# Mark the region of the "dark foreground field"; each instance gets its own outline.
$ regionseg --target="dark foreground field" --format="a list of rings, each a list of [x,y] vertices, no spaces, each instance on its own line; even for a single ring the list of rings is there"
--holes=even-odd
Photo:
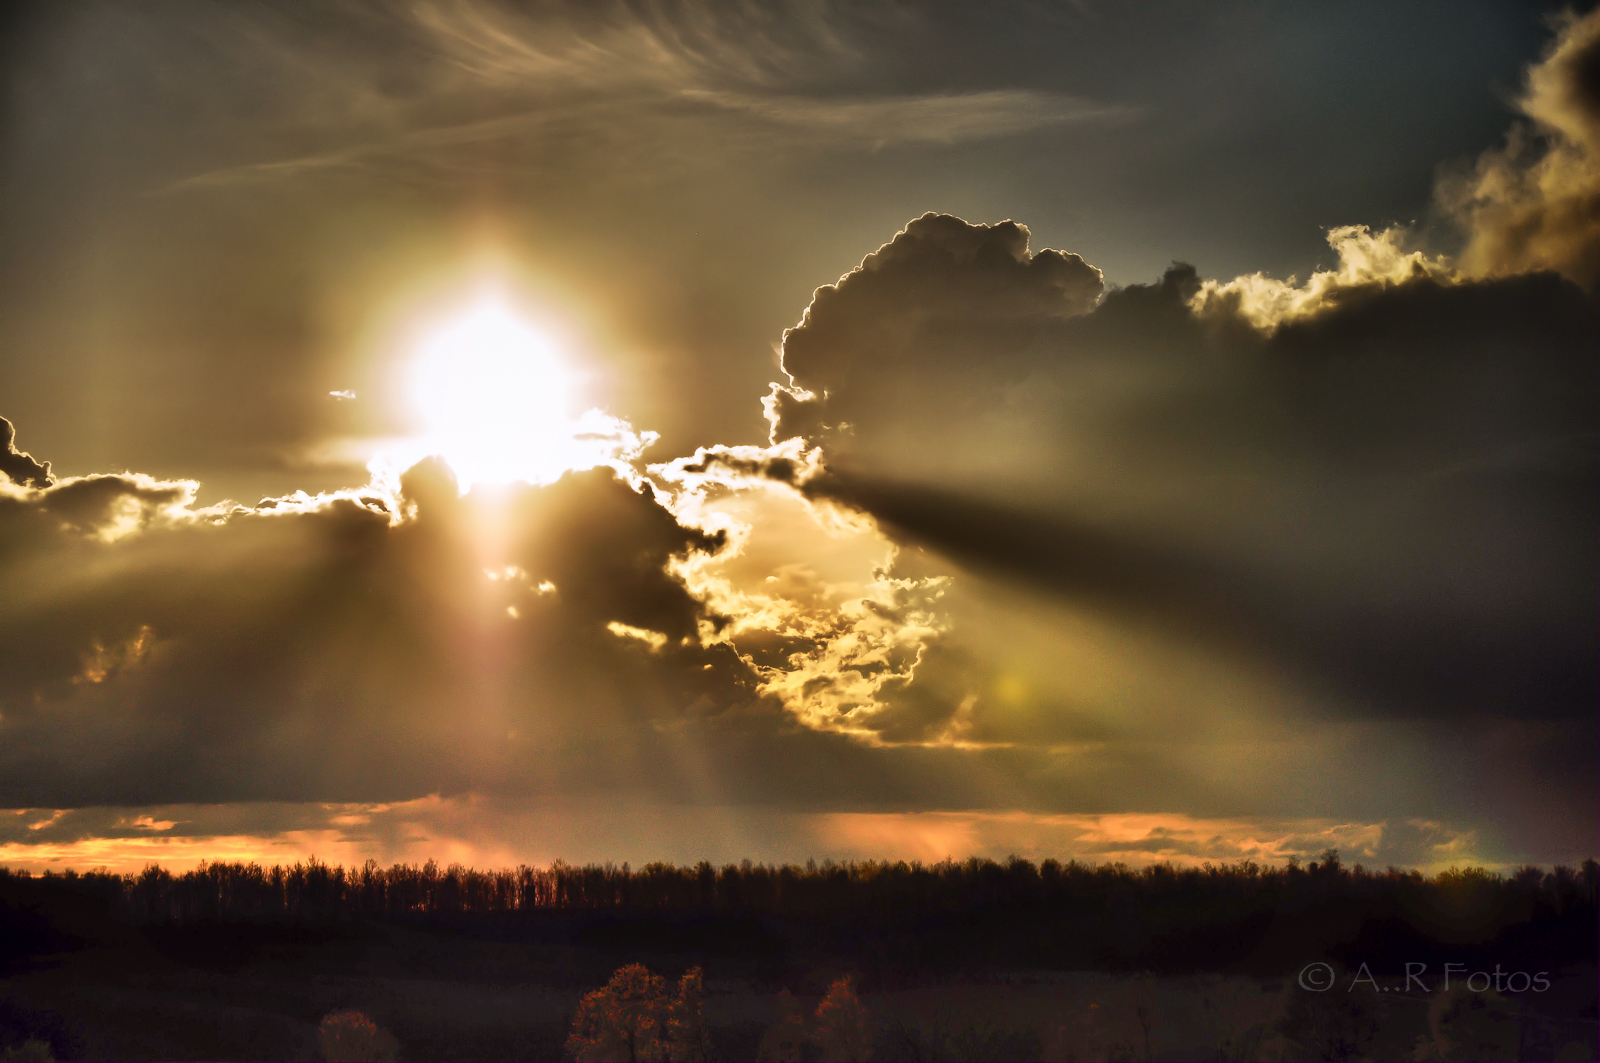
[[[1594,1059],[1596,1055],[1596,865],[1502,877],[1471,871],[1436,876],[1346,869],[1333,857],[1304,867],[1130,870],[1023,862],[788,868],[551,868],[482,873],[456,868],[209,867],[184,875],[0,876],[0,1058],[48,1052],[56,1059],[321,1059],[316,1025],[329,1012],[359,1009],[395,1035],[400,1059],[562,1059],[575,1005],[622,966],[639,962],[672,979],[694,965],[705,973],[704,1015],[713,1059],[751,1059],[784,1051],[814,1059],[821,1050],[805,1031],[824,991],[849,975],[869,1016],[870,1053],[874,1059]]]

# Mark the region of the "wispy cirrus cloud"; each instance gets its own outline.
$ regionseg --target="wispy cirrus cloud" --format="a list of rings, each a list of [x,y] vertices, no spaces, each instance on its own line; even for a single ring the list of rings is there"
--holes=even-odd
[[[877,97],[810,97],[790,95],[771,96],[692,89],[683,91],[684,97],[818,137],[843,142],[867,142],[877,146],[906,143],[936,143],[945,145],[1002,138],[1078,123],[1128,120],[1138,114],[1137,109],[1058,93],[1024,89],[1015,89]]]
[[[379,86],[399,77],[379,60],[341,72],[288,71],[315,93],[349,97],[318,116],[303,112],[300,121],[322,129],[318,140],[346,140],[318,151],[233,165],[180,178],[168,190],[245,185],[400,163],[449,169],[463,164],[461,149],[485,143],[560,144],[561,150],[664,155],[750,149],[752,138],[766,151],[928,144],[949,145],[1010,137],[1076,125],[1132,120],[1140,112],[1130,106],[1029,87],[955,88],[897,94],[876,88],[870,58],[850,42],[853,14],[821,8],[780,8],[761,17],[743,9],[689,4],[645,14],[621,9],[553,9],[537,19],[501,4],[464,2],[419,5],[383,30],[406,41],[405,89],[386,91]],[[246,38],[250,48],[267,48],[258,32]]]

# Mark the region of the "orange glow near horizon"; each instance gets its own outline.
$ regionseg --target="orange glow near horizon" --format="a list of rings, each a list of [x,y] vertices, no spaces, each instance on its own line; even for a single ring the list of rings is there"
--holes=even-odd
[[[179,873],[207,861],[290,865],[314,856],[326,863],[357,867],[371,857],[380,864],[438,862],[485,868],[546,865],[558,857],[577,864],[617,859],[733,862],[747,854],[763,862],[802,862],[808,856],[853,860],[1003,859],[1012,853],[1038,862],[1047,858],[1139,867],[1162,863],[1184,866],[1252,860],[1274,866],[1294,857],[1313,860],[1324,848],[1337,848],[1351,864],[1374,858],[1390,832],[1407,824],[1306,819],[1203,818],[1178,813],[1091,814],[972,811],[806,813],[766,817],[729,807],[623,808],[545,808],[509,805],[472,795],[430,796],[390,805],[317,805],[318,814],[298,829],[269,833],[170,834],[171,821],[132,820],[145,835],[0,844],[0,866],[35,872],[102,868],[117,873],[137,872],[152,862]],[[1429,835],[1413,866],[1431,875],[1451,866],[1477,865],[1504,872],[1512,866],[1485,859],[1472,832],[1453,831],[1433,822],[1411,821],[1409,827]],[[623,842],[607,846],[598,842],[608,828],[622,832]],[[722,842],[705,846],[707,824]],[[181,818],[186,809],[157,810]]]

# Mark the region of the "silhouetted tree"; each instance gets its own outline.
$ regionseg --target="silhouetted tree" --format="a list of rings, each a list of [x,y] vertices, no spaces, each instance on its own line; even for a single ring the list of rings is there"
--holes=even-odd
[[[1331,1063],[1370,1058],[1369,1051],[1381,1023],[1376,1004],[1365,997],[1347,991],[1320,993],[1292,993],[1284,1014],[1276,1026],[1297,1050],[1297,1058]],[[1347,985],[1350,977],[1348,972],[1337,972],[1334,977]]]
[[[452,864],[337,867],[310,860],[290,866],[211,863],[177,875],[155,865],[131,875],[12,872],[0,867],[0,902],[13,903],[12,916],[0,907],[1,963],[22,939],[18,911],[49,895],[90,896],[133,921],[152,923],[227,920],[339,921],[369,917],[490,918],[517,911],[756,921],[781,933],[837,933],[862,944],[884,965],[941,962],[1072,964],[1170,970],[1214,969],[1270,952],[1256,946],[1275,935],[1279,954],[1313,954],[1336,945],[1337,926],[1391,926],[1437,941],[1439,928],[1486,943],[1514,931],[1527,949],[1537,940],[1572,943],[1594,939],[1600,866],[1519,869],[1507,877],[1478,868],[1452,869],[1430,877],[1416,871],[1348,868],[1331,849],[1312,864],[1271,867],[1248,862],[1197,867],[1104,865],[971,859],[933,864],[879,861],[774,867],[750,863],[685,867],[654,863],[637,870],[607,865],[479,870]]]
[[[816,1038],[827,1060],[845,1063],[865,1063],[870,1059],[873,1036],[869,1014],[854,990],[851,978],[847,976],[834,982],[819,1005],[816,1014]]]
[[[318,1042],[324,1058],[329,1063],[362,1063],[366,1061],[389,1061],[394,1059],[398,1050],[398,1044],[393,1036],[376,1025],[373,1020],[361,1012],[354,1010],[331,1013],[323,1018],[318,1028]]]
[[[1521,1058],[1521,1036],[1519,1008],[1494,991],[1474,992],[1465,984],[1458,984],[1433,996],[1428,1009],[1428,1034],[1417,1039],[1413,1059],[1428,1061],[1475,1060],[1511,1060]]]
[[[625,1062],[666,1059],[668,1046],[666,1026],[668,1002],[665,979],[652,974],[643,964],[635,963],[617,970],[604,988],[590,992],[580,1002],[574,1016],[566,1047],[569,1055],[580,1063]]]
[[[710,1044],[703,1017],[703,972],[698,966],[687,971],[680,980],[677,996],[669,1006],[667,1032],[671,1059],[680,1063],[705,1063],[709,1056]]]
[[[758,1048],[757,1059],[763,1063],[797,1063],[807,1057],[807,1048],[814,1045],[812,1031],[802,1008],[787,988],[780,991],[776,1003],[779,1018],[764,1034]]]
[[[703,1019],[703,974],[699,967],[689,969],[680,979],[677,995],[669,1000],[666,980],[650,972],[643,964],[633,964],[616,970],[606,986],[585,995],[575,1011],[565,1050],[578,1063],[661,1061],[665,1063],[704,1063],[709,1053],[709,1042]]]

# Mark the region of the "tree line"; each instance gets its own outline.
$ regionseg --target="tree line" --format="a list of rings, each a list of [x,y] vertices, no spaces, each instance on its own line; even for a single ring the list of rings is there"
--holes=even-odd
[[[96,896],[138,922],[186,922],[202,920],[331,920],[367,916],[463,916],[551,910],[635,915],[715,915],[813,919],[945,916],[987,909],[1090,908],[1113,913],[1137,906],[1146,917],[1167,909],[1239,915],[1262,910],[1291,910],[1330,902],[1507,924],[1596,905],[1598,866],[1590,859],[1577,869],[1524,867],[1506,875],[1472,867],[1426,875],[1416,870],[1350,868],[1330,849],[1317,861],[1272,866],[1249,862],[1181,867],[1161,863],[1136,869],[1122,864],[980,859],[934,863],[874,861],[796,865],[728,864],[567,865],[481,870],[456,864],[332,865],[311,858],[291,865],[213,862],[177,874],[154,864],[137,873],[21,871],[0,867],[0,883]]]

